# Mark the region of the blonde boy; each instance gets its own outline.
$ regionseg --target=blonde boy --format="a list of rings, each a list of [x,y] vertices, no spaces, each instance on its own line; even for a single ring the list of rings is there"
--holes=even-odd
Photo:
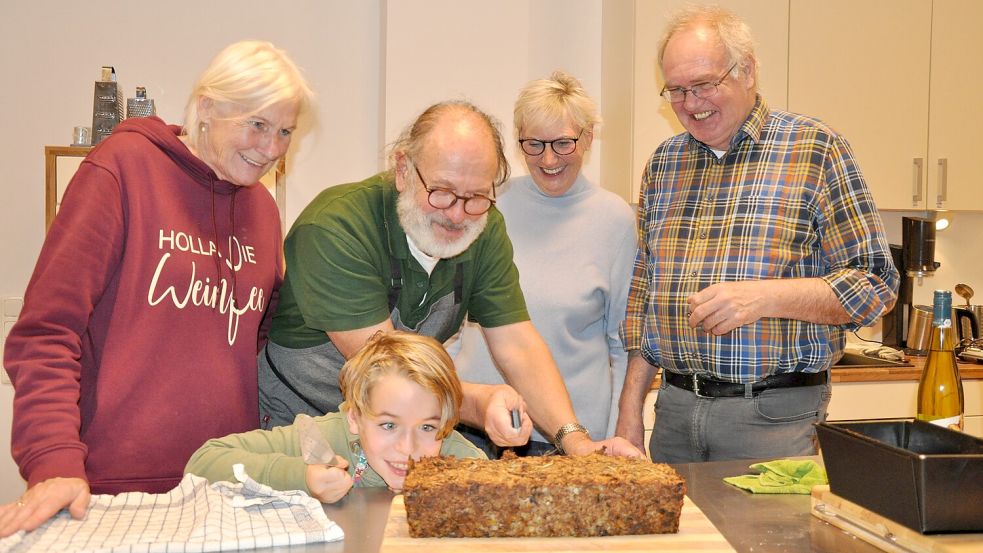
[[[313,419],[336,454],[337,466],[306,465],[302,457],[296,424],[232,435],[206,442],[190,459],[184,471],[213,481],[232,480],[232,465],[242,463],[251,478],[280,490],[301,489],[323,502],[334,502],[345,496],[352,487],[388,487],[396,491],[402,490],[409,460],[434,455],[484,458],[485,454],[452,429],[458,420],[462,397],[461,386],[450,358],[439,342],[432,338],[401,331],[379,332],[342,367],[339,384],[345,399],[340,411]]]

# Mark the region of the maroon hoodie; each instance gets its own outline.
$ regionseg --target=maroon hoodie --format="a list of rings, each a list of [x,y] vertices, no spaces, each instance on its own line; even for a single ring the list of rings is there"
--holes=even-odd
[[[256,353],[271,312],[271,300],[282,279],[281,231],[275,202],[261,184],[242,188],[221,180],[176,137],[180,129],[155,118],[126,120],[84,160],[70,183],[44,243],[25,296],[23,309],[7,340],[3,363],[15,386],[12,454],[29,486],[55,476],[85,478],[94,493],[163,492],[175,487],[191,454],[208,439],[258,427]]]

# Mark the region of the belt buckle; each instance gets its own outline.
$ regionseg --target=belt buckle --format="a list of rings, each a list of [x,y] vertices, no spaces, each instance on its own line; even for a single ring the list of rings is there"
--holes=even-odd
[[[697,373],[691,373],[691,379],[693,390],[696,396],[700,398],[711,399],[712,396],[703,395],[701,392]]]

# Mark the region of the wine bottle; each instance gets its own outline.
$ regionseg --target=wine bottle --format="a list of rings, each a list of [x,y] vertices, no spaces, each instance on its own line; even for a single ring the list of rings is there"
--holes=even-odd
[[[963,390],[954,349],[954,343],[952,323],[952,295],[948,290],[935,290],[934,295],[932,328],[928,355],[919,383],[917,399],[917,418],[941,426],[959,430],[963,429],[964,401]]]

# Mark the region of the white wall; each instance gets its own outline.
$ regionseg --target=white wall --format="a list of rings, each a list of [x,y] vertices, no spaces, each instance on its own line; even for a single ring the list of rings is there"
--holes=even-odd
[[[380,7],[378,2],[337,0],[295,0],[285,4],[254,0],[176,0],[152,4],[116,1],[65,2],[42,0],[31,2],[5,2],[0,17],[0,105],[4,106],[0,151],[5,177],[0,186],[0,297],[22,296],[44,237],[43,146],[69,144],[73,126],[91,124],[93,83],[102,65],[114,65],[128,97],[138,85],[145,86],[165,121],[181,122],[186,97],[195,78],[217,52],[228,43],[244,39],[267,39],[287,50],[304,69],[318,95],[314,127],[299,136],[288,155],[287,218],[291,221],[314,195],[329,184],[355,180],[378,169],[381,138],[379,122],[380,66]],[[24,488],[9,454],[0,455],[0,504],[14,499]],[[12,387],[0,384],[0,444],[9,452]]]
[[[513,175],[528,173],[515,147],[511,147],[513,105],[518,92],[529,80],[547,77],[554,69],[561,69],[579,78],[590,95],[601,103],[601,3],[594,0],[501,0],[493,2],[473,0],[432,0],[424,2],[386,1],[384,123],[386,140],[390,141],[429,104],[446,99],[466,99],[495,116],[502,124]],[[584,168],[587,177],[597,182],[600,169],[600,146],[603,140],[603,128]]]
[[[381,148],[428,103],[447,98],[467,97],[500,119],[511,137],[512,103],[520,86],[559,67],[577,76],[600,104],[611,129],[628,130],[631,86],[611,86],[629,70],[654,61],[614,59],[626,51],[634,28],[617,29],[618,21],[631,22],[631,8],[603,10],[599,0],[418,0],[295,0],[278,4],[253,0],[174,0],[153,5],[152,13],[140,16],[139,3],[116,1],[64,2],[39,0],[6,3],[0,14],[0,103],[5,107],[0,135],[0,160],[7,176],[0,184],[0,296],[22,296],[43,238],[43,146],[68,144],[73,126],[91,122],[92,86],[102,65],[114,65],[128,96],[136,85],[146,86],[166,121],[179,122],[190,83],[219,49],[232,41],[249,38],[268,39],[289,51],[306,72],[319,96],[313,128],[299,136],[288,155],[287,222],[292,221],[307,202],[325,186],[360,179],[382,168]],[[967,281],[983,294],[983,251],[974,242],[983,232],[983,214],[955,214],[952,227],[938,236],[937,257],[943,268],[915,292],[916,302],[929,302],[932,289]],[[0,503],[13,500],[24,487],[8,454],[0,456]],[[0,448],[9,449],[12,387],[0,384]],[[603,126],[584,172],[594,180],[601,174],[627,175],[623,167],[605,174],[600,153],[606,131]],[[900,241],[900,214],[884,214],[893,241]],[[607,181],[601,184],[624,195],[632,183]],[[631,147],[632,141],[621,135],[608,139],[611,146]],[[631,154],[609,147],[610,158],[629,159]],[[647,39],[659,24],[637,24]],[[512,163],[515,174],[526,171],[520,163]]]

